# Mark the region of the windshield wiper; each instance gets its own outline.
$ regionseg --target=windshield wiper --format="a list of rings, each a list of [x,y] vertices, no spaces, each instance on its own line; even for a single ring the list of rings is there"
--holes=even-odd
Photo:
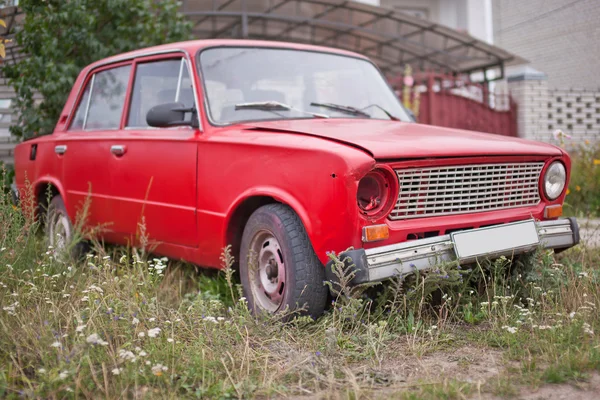
[[[332,103],[325,103],[311,102],[310,105],[312,106],[316,106],[330,109],[342,112],[347,114],[361,116],[371,118],[369,114],[359,109],[350,106],[346,106]]]
[[[295,111],[318,118],[329,118],[329,116],[324,114],[314,113],[306,111],[299,109],[287,104],[276,101],[263,101],[261,102],[255,102],[239,103],[235,105],[235,110],[255,110],[274,111],[272,112],[281,111]]]
[[[376,107],[380,109],[390,120],[396,121],[400,121],[400,119],[399,118],[394,116],[388,111],[384,108],[378,104],[371,104],[361,109],[362,110],[368,109],[368,108],[372,107]]]
[[[350,106],[341,105],[332,103],[322,103],[312,102],[311,105],[316,106],[327,108],[342,112],[353,115],[363,116],[364,117],[371,118],[371,115],[363,111],[372,107],[376,107],[380,109],[390,120],[399,121],[400,119],[394,116],[389,112],[381,106],[377,104],[371,104],[367,106],[360,109]]]

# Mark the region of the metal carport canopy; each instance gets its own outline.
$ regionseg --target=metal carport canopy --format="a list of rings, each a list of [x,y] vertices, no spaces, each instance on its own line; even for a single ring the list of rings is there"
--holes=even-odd
[[[524,60],[508,52],[450,28],[386,8],[346,0],[183,0],[182,11],[194,24],[193,33],[196,38],[243,38],[287,41],[335,47],[363,54],[374,60],[385,73],[403,72],[406,63],[417,69],[446,72],[466,73],[498,68],[503,72],[504,65],[524,64]]]

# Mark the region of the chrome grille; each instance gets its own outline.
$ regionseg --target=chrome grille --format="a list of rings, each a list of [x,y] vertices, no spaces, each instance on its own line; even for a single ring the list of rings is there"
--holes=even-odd
[[[403,169],[396,170],[399,182],[399,193],[397,203],[388,217],[392,220],[398,220],[488,211],[536,205],[540,202],[538,183],[544,162],[532,162],[528,163],[509,163],[468,165]]]

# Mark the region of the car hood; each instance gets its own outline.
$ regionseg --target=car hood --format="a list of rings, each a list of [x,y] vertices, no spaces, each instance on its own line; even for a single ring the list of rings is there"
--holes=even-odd
[[[546,155],[550,156],[563,154],[558,147],[543,143],[505,136],[405,122],[362,119],[308,119],[306,120],[287,120],[254,122],[243,124],[248,129],[309,135],[328,139],[360,148],[368,152],[376,159],[421,158],[438,157],[512,155]]]

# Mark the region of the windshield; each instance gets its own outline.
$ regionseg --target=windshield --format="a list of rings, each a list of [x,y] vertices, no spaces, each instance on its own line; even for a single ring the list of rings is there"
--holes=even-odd
[[[227,124],[235,122],[281,119],[316,118],[365,118],[412,121],[376,67],[366,60],[328,53],[283,49],[239,47],[209,48],[200,53],[200,67],[204,82],[210,119],[217,124]]]

